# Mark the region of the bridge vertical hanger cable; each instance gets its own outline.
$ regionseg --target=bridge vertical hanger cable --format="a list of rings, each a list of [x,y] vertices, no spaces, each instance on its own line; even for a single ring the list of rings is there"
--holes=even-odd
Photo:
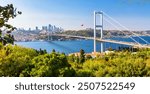
[[[116,26],[108,20],[105,18],[103,19],[112,25],[118,30],[123,33],[125,33],[121,30]],[[133,41],[140,45],[141,45],[141,44],[130,36],[129,36]]]
[[[139,36],[135,33],[131,32],[128,28],[124,26],[116,20],[104,12],[102,13],[105,15],[116,23],[120,25],[122,27],[130,32],[141,39],[142,40],[147,44],[150,44],[149,42]]]

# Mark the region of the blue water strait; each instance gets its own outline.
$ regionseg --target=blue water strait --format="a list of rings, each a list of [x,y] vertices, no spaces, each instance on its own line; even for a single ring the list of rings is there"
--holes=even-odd
[[[57,52],[61,52],[59,53],[63,52],[67,54],[77,52],[81,51],[79,50],[82,49],[87,53],[93,52],[93,44],[94,44],[93,40],[67,40],[65,41],[44,41],[28,42],[15,42],[15,44],[25,47],[32,48],[39,50],[40,48],[44,50],[45,49],[48,51],[46,52],[51,52],[54,48]],[[130,47],[126,45],[125,45],[110,43],[104,43],[104,50],[106,50],[111,47],[113,49],[118,49],[120,47]],[[116,37],[118,38],[111,38],[114,40],[125,41],[130,42],[134,42],[129,38],[122,38]],[[145,44],[145,42],[139,38],[135,37],[133,37],[135,40],[143,44]],[[149,42],[150,42],[150,37],[148,36],[142,36],[142,38]],[[100,42],[97,42],[97,44],[96,48],[99,53],[100,51]]]

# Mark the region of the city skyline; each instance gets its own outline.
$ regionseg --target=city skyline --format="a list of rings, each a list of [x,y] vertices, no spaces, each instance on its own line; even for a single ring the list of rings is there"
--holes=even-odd
[[[53,24],[59,27],[61,27],[65,29],[76,30],[88,28],[93,28],[93,13],[95,10],[98,11],[103,11],[108,14],[127,27],[132,30],[150,30],[149,23],[150,25],[150,14],[149,10],[150,6],[150,1],[148,0],[109,0],[109,2],[106,0],[8,0],[2,1],[3,0],[0,1],[1,5],[4,5],[12,3],[19,11],[22,11],[22,15],[17,16],[16,18],[10,21],[10,23],[19,28],[30,28],[30,26],[33,30],[36,26],[40,27],[44,24]],[[104,29],[114,29],[114,27],[109,24],[105,22],[104,23]]]
[[[17,28],[17,31],[23,30],[26,31],[38,31],[36,32],[41,31],[55,32],[59,32],[62,31],[60,32],[64,31],[63,28],[59,27],[56,26],[51,24],[46,24],[48,25],[36,26],[32,28],[28,27],[30,28]]]

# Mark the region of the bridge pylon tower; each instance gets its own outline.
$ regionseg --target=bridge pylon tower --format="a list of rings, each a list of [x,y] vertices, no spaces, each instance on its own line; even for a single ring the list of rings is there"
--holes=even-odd
[[[100,30],[101,34],[100,39],[103,39],[103,13],[101,10],[100,12],[94,11],[94,54],[96,51],[96,31],[99,30]],[[104,49],[103,50],[104,45],[103,47],[103,42],[101,42],[101,53],[102,53]],[[97,18],[97,17],[99,17],[98,21]]]

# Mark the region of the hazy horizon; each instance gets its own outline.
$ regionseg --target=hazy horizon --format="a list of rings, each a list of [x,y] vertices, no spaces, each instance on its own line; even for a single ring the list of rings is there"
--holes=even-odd
[[[93,28],[93,13],[95,10],[98,11],[102,11],[110,15],[110,16],[118,21],[129,29],[132,30],[139,30],[137,31],[144,30],[150,30],[149,23],[150,25],[150,11],[149,13],[150,5],[150,1],[148,0],[109,0],[109,2],[106,0],[4,0],[0,0],[0,5],[4,5],[12,3],[19,11],[22,11],[22,15],[17,16],[16,18],[10,21],[10,23],[19,28],[26,28],[24,29],[30,28],[34,29],[37,25],[39,27],[44,26],[50,24],[58,26],[56,27],[61,27],[65,29],[66,30],[77,30],[89,28]],[[104,21],[104,29],[107,30],[114,30],[115,28],[111,25]],[[124,29],[122,28],[118,27],[120,28],[118,29]],[[83,25],[83,26],[80,25],[84,24]]]

